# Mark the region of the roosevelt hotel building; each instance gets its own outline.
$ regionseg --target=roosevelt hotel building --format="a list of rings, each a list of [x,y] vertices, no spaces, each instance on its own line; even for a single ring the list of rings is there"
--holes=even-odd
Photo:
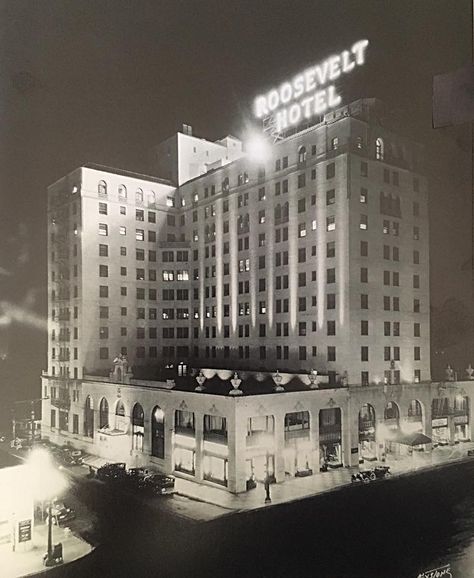
[[[429,269],[427,187],[422,168],[420,146],[392,131],[375,100],[365,98],[326,114],[319,123],[291,134],[271,145],[270,157],[261,165],[243,153],[241,142],[231,136],[214,143],[192,136],[189,126],[154,149],[156,178],[90,164],[78,169],[49,187],[49,335],[48,376],[82,379],[83,375],[107,375],[117,354],[126,354],[135,376],[156,380],[165,365],[186,372],[187,365],[303,373],[315,369],[334,384],[411,383],[430,380],[429,323]]]

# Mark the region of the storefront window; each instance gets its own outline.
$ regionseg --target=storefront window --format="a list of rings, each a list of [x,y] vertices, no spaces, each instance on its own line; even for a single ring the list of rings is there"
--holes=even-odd
[[[342,466],[342,439],[341,416],[341,408],[320,409],[319,416],[319,427],[320,455],[321,465],[332,467],[337,467]]]
[[[100,429],[108,428],[109,426],[109,406],[106,398],[105,397],[101,399],[99,411],[99,425]]]
[[[225,417],[218,416],[212,415],[204,415],[204,439],[208,441],[227,442],[227,422]]]
[[[194,413],[189,411],[181,410],[175,410],[175,432],[190,435],[194,435],[195,431],[195,422]]]
[[[133,449],[139,451],[143,451],[144,427],[144,414],[142,406],[138,402],[134,406],[132,414],[132,445]]]
[[[152,456],[162,459],[164,459],[165,453],[165,440],[164,433],[165,435],[164,422],[164,413],[162,409],[158,406],[156,406],[153,411],[152,416]]]
[[[364,460],[372,461],[376,459],[376,432],[375,428],[376,424],[376,417],[374,407],[370,404],[364,404],[359,413],[359,456]]]
[[[88,437],[93,438],[94,430],[94,413],[92,401],[89,395],[85,400],[84,417],[84,436]],[[66,429],[61,427],[60,423],[60,429]]]

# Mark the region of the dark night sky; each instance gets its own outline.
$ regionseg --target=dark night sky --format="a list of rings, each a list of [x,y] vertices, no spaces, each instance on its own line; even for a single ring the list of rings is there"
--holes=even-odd
[[[1,224],[0,265],[12,274],[0,276],[0,299],[23,305],[44,316],[46,312],[46,186],[84,162],[94,162],[149,173],[148,154],[151,147],[174,132],[184,122],[191,124],[196,135],[214,139],[229,133],[239,136],[249,119],[249,105],[256,94],[364,37],[370,39],[367,64],[343,80],[343,101],[364,96],[381,98],[404,122],[408,134],[426,145],[431,194],[432,303],[437,306],[453,296],[470,308],[470,271],[461,271],[461,264],[470,258],[471,172],[469,127],[433,131],[431,127],[431,76],[471,63],[471,0],[328,0],[256,1],[62,0],[0,1],[0,103],[1,107],[0,170],[0,214]],[[9,353],[0,374],[0,386],[25,392],[39,384],[38,373],[45,365],[45,333],[14,323],[0,327],[0,351]],[[465,346],[459,364],[468,359]]]

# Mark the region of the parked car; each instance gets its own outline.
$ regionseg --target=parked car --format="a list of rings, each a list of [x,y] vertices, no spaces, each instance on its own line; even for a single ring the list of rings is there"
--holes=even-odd
[[[374,480],[378,479],[382,479],[390,474],[390,466],[377,466],[373,469],[365,470],[355,474],[352,474],[351,479],[352,483],[362,482],[367,483]]]
[[[76,517],[75,512],[72,508],[67,506],[62,502],[54,502],[51,509],[52,524],[59,526],[64,526]],[[48,515],[46,518],[46,523],[48,523]]]
[[[126,464],[122,462],[118,463],[108,463],[98,469],[96,475],[99,480],[104,481],[114,481],[123,480],[127,478]]]
[[[62,464],[66,466],[70,466],[81,465],[83,464],[83,454],[81,450],[75,450],[70,448],[62,449],[62,451],[58,457]]]
[[[155,474],[150,474],[140,479],[138,483],[138,489],[146,493],[154,495],[174,494],[175,480],[174,476],[157,473]]]
[[[131,489],[138,488],[141,482],[146,476],[150,475],[150,471],[148,469],[141,467],[131,468],[127,470],[127,476],[125,480],[127,486]]]

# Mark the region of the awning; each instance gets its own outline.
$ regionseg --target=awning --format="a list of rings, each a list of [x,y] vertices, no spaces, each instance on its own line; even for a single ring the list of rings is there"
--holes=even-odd
[[[424,434],[420,432],[416,432],[409,434],[405,434],[400,431],[396,431],[393,436],[390,437],[389,440],[398,443],[412,447],[414,446],[427,444],[432,443],[432,439]]]
[[[105,459],[99,457],[97,456],[89,455],[83,458],[83,464],[87,466],[91,466],[93,469],[97,469],[105,465],[105,464],[109,462]]]

